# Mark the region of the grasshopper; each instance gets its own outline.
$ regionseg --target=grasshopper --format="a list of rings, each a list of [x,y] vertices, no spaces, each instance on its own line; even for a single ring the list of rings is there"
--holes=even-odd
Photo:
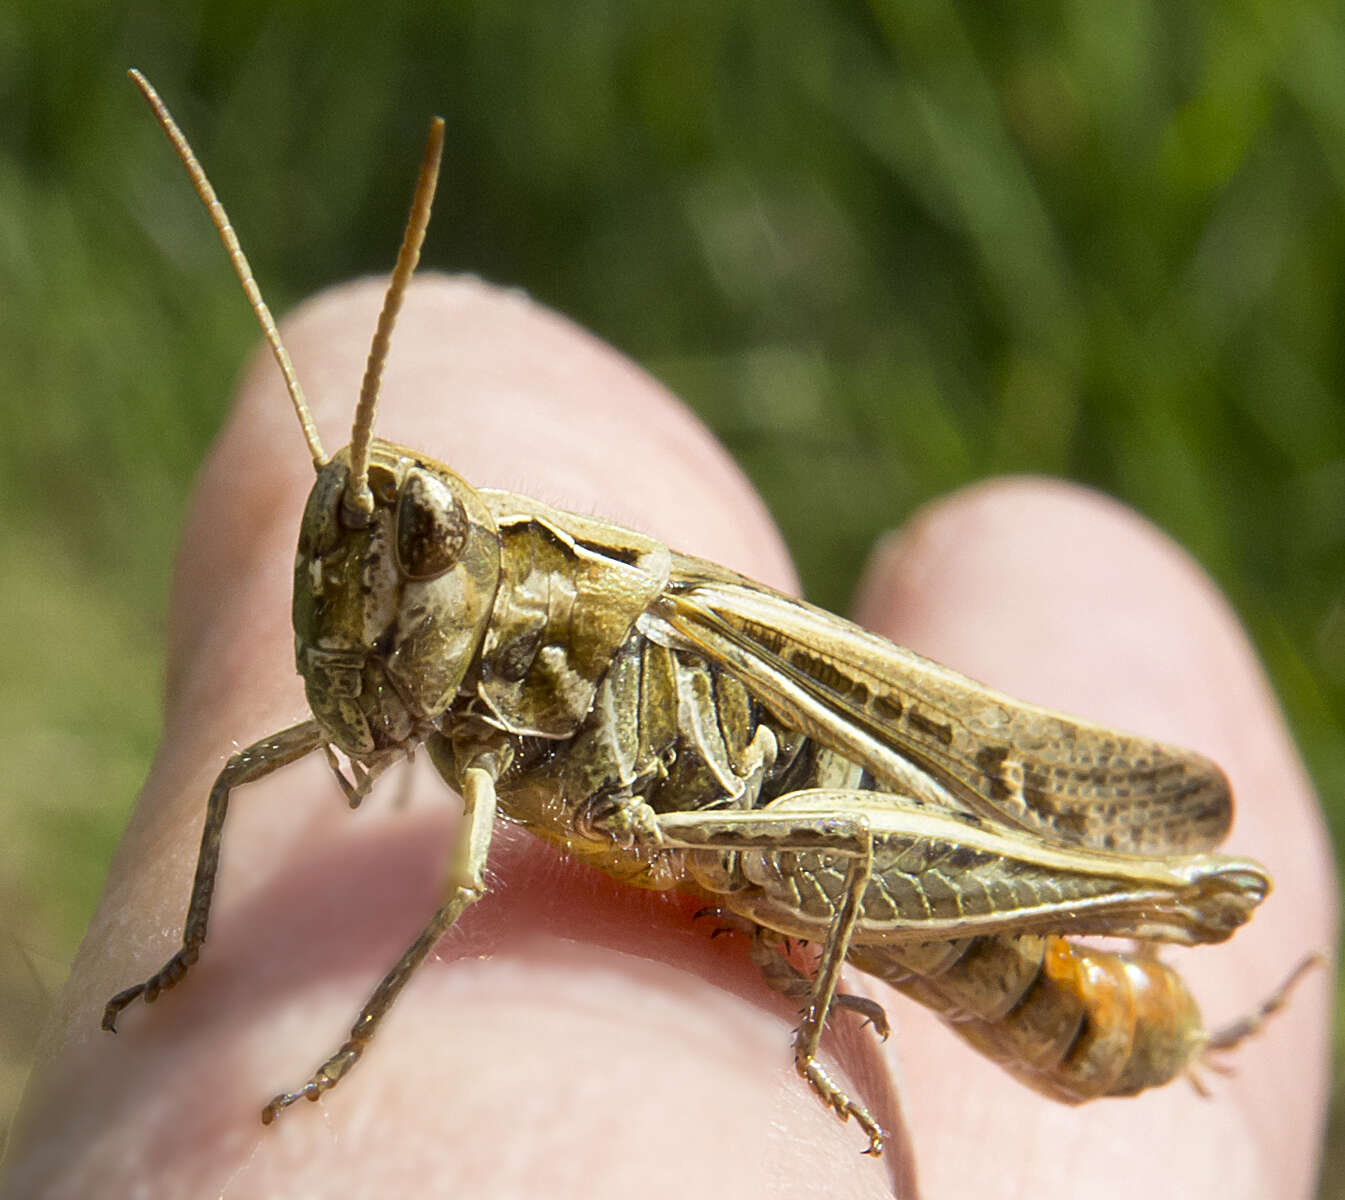
[[[348,448],[326,455],[280,337],[226,216],[186,140],[149,82],[132,71],[212,218],[282,372],[317,474],[299,530],[293,605],[297,661],[312,717],[233,754],[211,790],[181,948],[153,976],[110,999],[101,1022],[109,1032],[133,1000],[151,1002],[185,977],[204,945],[230,793],[308,754],[322,751],[353,808],[385,770],[420,746],[465,808],[442,904],[369,998],[345,1041],[299,1088],[274,1096],[261,1113],[267,1124],[300,1098],[318,1100],[353,1068],[402,989],[445,931],[486,892],[485,869],[497,815],[636,887],[679,890],[706,900],[730,928],[745,930],[765,981],[803,1007],[792,1050],[798,1074],[842,1119],[855,1118],[876,1156],[886,1135],[862,1101],[846,1093],[818,1060],[820,1037],[835,1012],[853,1010],[887,1035],[882,1006],[838,990],[845,964],[883,980],[936,1011],[961,1036],[1035,1090],[1069,1103],[1161,1086],[1250,1035],[1282,1001],[1287,985],[1242,1022],[1211,1033],[1180,977],[1152,954],[1153,943],[1219,943],[1248,919],[1271,885],[1256,861],[1210,853],[1231,825],[1230,787],[1219,768],[1199,755],[1013,700],[828,613],[632,531],[501,491],[477,489],[430,456],[372,436],[380,379],[394,323],[427,229],[444,136],[442,120],[433,121],[406,230],[375,334]],[[1136,938],[1135,953],[1097,950],[1068,939],[1076,934]],[[793,941],[821,947],[815,971],[800,968]]]

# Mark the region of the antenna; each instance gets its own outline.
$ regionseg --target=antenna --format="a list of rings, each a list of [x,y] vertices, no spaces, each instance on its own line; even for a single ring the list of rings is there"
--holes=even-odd
[[[185,137],[156,91],[140,71],[131,68],[129,75],[150,106],[184,166],[223,243],[231,263],[281,371],[314,464],[315,471],[319,471],[328,461],[288,353],[282,343],[278,330],[253,276],[250,266],[224,209]]]
[[[350,470],[345,493],[345,507],[367,517],[373,510],[373,498],[368,483],[368,454],[383,367],[387,357],[391,336],[406,290],[416,267],[430,217],[440,167],[445,131],[444,119],[435,116],[431,122],[407,225],[373,338],[353,424],[349,455]]]

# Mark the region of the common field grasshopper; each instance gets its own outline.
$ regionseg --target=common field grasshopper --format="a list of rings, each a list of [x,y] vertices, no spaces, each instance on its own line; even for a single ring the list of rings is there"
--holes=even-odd
[[[385,770],[422,744],[444,781],[463,797],[464,818],[443,903],[366,1003],[345,1042],[301,1087],[272,1098],[261,1114],[267,1124],[298,1099],[318,1100],[352,1069],[401,990],[444,932],[486,891],[485,870],[496,816],[514,822],[628,884],[692,893],[750,935],[751,953],[768,983],[804,1007],[793,1045],[795,1066],[817,1095],[844,1119],[855,1118],[877,1155],[885,1134],[862,1101],[845,1093],[817,1058],[830,1014],[850,1009],[887,1031],[881,1006],[838,990],[846,963],[886,981],[939,1013],[966,1040],[1039,1092],[1070,1103],[1164,1084],[1246,1037],[1281,1002],[1285,988],[1236,1026],[1207,1032],[1185,984],[1146,947],[1222,941],[1248,919],[1271,885],[1257,862],[1209,853],[1231,824],[1230,790],[1219,768],[1198,755],[1018,702],[820,610],[629,530],[504,492],[475,488],[428,456],[372,436],[381,369],[427,225],[443,140],[442,121],[432,124],[411,213],[375,336],[348,448],[326,455],[280,338],[226,217],[184,138],[149,83],[133,73],[205,202],[283,373],[317,473],[300,529],[293,608],[297,662],[313,717],[234,754],[212,787],[181,949],[154,975],[109,1000],[102,1021],[108,1031],[136,997],[151,1003],[197,962],[205,935],[231,790],[321,750],[353,807]],[[1137,938],[1146,948],[1130,954],[1084,947],[1066,935]],[[815,972],[799,969],[791,940],[821,947]]]

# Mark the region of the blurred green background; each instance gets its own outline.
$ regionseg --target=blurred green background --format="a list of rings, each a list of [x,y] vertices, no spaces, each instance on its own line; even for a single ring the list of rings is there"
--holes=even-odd
[[[193,194],[123,71],[140,65],[172,105],[223,196],[273,307],[282,312],[314,288],[390,266],[428,114],[449,119],[445,178],[425,261],[527,289],[641,361],[702,413],[766,494],[816,601],[844,609],[869,543],[932,496],[992,473],[1036,471],[1084,480],[1127,500],[1186,545],[1231,596],[1265,658],[1341,842],[1345,824],[1345,18],[1325,0],[1176,4],[1127,0],[996,3],[701,0],[581,0],[561,5],[472,0],[438,6],[352,3],[138,3],[7,0],[0,13],[0,541],[9,632],[0,643],[5,739],[0,824],[0,1127],[8,1117],[46,999],[75,949],[156,740],[167,577],[188,491],[257,329]]]

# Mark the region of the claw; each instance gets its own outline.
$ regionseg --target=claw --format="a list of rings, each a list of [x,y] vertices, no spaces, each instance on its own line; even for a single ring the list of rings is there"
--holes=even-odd
[[[890,1035],[891,1029],[885,1010],[881,1004],[868,998],[839,992],[834,999],[833,1006],[851,1011],[861,1018],[864,1025],[873,1027],[880,1041],[886,1041]]]
[[[142,983],[122,991],[110,999],[105,1007],[104,1013],[101,1024],[102,1030],[116,1034],[116,1022],[120,1012],[146,991],[146,985]]]
[[[303,1098],[311,1102],[317,1102],[324,1092],[335,1086],[337,1080],[326,1073],[325,1069],[320,1069],[307,1083],[295,1091],[277,1095],[262,1110],[261,1118],[263,1125],[270,1125],[287,1108]]]
[[[121,1012],[138,998],[142,997],[145,1003],[153,1003],[161,993],[173,987],[184,978],[190,966],[196,962],[199,956],[199,949],[184,947],[174,954],[162,968],[143,983],[135,985],[118,993],[107,1002],[101,1024],[103,1030],[115,1033],[117,1020]]]
[[[816,1095],[843,1120],[854,1118],[868,1136],[870,1142],[863,1153],[877,1157],[882,1155],[886,1133],[863,1105],[853,1100],[833,1082],[818,1062],[805,1055],[796,1057],[795,1065],[798,1072],[810,1086]]]

